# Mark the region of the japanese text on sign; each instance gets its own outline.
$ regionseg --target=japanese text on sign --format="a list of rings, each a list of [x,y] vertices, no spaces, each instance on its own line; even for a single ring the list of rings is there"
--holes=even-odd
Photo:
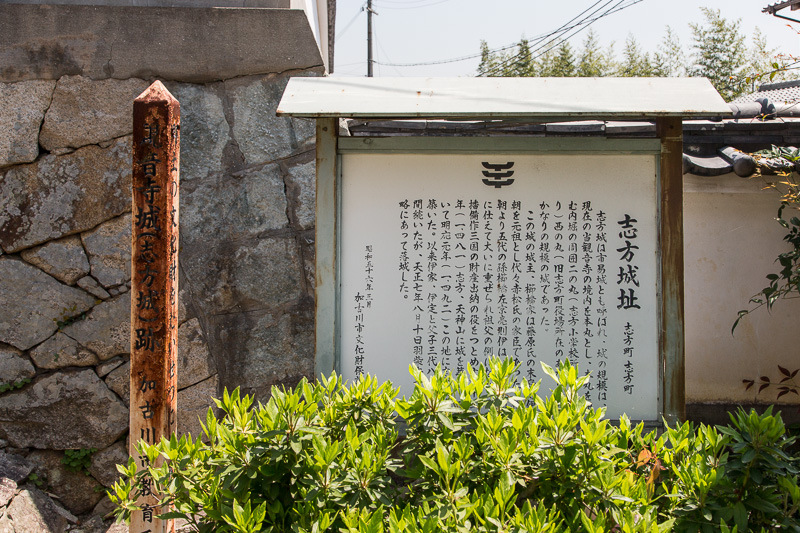
[[[541,378],[539,361],[552,365],[565,358],[592,375],[585,393],[595,406],[608,405],[611,417],[625,412],[633,418],[656,419],[658,414],[655,158],[650,156],[591,156],[517,155],[500,161],[485,155],[404,155],[350,154],[343,157],[341,370],[346,378],[369,372],[401,386],[401,394],[410,394],[413,385],[406,369],[411,362],[430,374],[438,364],[457,373],[492,356],[509,357],[521,365],[522,375],[532,381]],[[501,177],[487,177],[486,169],[504,169]]]

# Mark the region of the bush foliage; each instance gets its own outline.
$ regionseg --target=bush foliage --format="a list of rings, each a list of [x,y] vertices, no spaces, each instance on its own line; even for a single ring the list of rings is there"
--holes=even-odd
[[[798,461],[785,451],[792,442],[779,415],[738,412],[727,427],[685,424],[656,433],[622,418],[617,426],[604,417],[604,409],[593,409],[580,390],[588,378],[567,363],[545,372],[557,382],[548,397],[538,396],[539,385],[516,380],[517,367],[509,361],[492,360],[487,367],[471,368],[457,378],[441,371],[430,377],[411,367],[417,385],[411,397],[399,398],[390,384],[365,376],[348,385],[336,374],[317,383],[302,382],[293,390],[274,389],[268,403],[253,408],[252,399],[236,390],[216,402],[225,415],[219,421],[209,410],[204,439],[176,438],[154,445],[138,444],[154,465],[159,454],[166,460],[162,466],[140,471],[132,460],[111,493],[121,520],[135,508],[137,480],[146,475],[153,478],[153,488],[172,509],[164,517],[185,518],[197,532],[467,532],[527,532],[800,531]]]

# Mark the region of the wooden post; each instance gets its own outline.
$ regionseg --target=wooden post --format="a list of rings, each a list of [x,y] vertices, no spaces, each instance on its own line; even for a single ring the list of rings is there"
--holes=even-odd
[[[147,466],[148,458],[139,456],[135,448],[140,439],[153,445],[176,431],[177,387],[178,272],[178,238],[180,123],[180,105],[160,82],[156,81],[134,101],[133,111],[132,246],[131,325],[130,411],[130,455],[136,460],[140,470]],[[140,509],[132,514],[130,533],[174,533],[174,520],[157,520],[156,515],[167,511],[156,506],[158,499],[147,478],[136,487]]]
[[[661,142],[660,173],[660,230],[659,241],[661,253],[661,312],[660,344],[663,378],[663,416],[670,425],[685,419],[685,349],[684,326],[684,264],[683,235],[682,118],[670,118],[656,119],[657,135]]]
[[[321,374],[328,376],[336,369],[337,329],[337,283],[338,275],[336,271],[338,243],[337,238],[337,217],[338,195],[337,190],[338,158],[337,154],[338,118],[323,118],[317,120],[316,133],[316,234],[315,238],[316,254],[315,284],[316,288],[315,361],[315,376],[318,380]]]

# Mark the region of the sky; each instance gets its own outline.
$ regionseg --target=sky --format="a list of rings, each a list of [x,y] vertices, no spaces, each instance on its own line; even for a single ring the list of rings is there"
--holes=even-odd
[[[691,43],[690,23],[702,23],[704,19],[700,7],[718,9],[727,20],[741,19],[740,29],[749,47],[756,26],[766,35],[769,48],[800,57],[800,25],[763,13],[762,8],[778,0],[561,0],[373,0],[373,8],[377,15],[373,17],[373,54],[376,62],[373,75],[394,77],[471,76],[476,73],[479,57],[431,65],[397,66],[388,64],[413,64],[435,62],[479,54],[481,40],[486,40],[491,50],[512,45],[524,37],[531,40],[554,31],[576,17],[604,6],[595,16],[616,5],[628,7],[600,18],[591,24],[603,48],[614,41],[616,54],[620,53],[628,36],[633,34],[643,51],[654,52],[661,41],[668,25],[678,35],[685,51]],[[366,0],[337,0],[334,76],[365,76],[367,71],[367,31]],[[580,48],[586,34],[585,28],[569,39],[574,48]],[[786,8],[779,13],[800,19],[800,12]]]

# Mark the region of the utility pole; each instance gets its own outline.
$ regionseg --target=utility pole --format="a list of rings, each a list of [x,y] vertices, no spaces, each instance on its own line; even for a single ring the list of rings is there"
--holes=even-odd
[[[367,52],[368,56],[367,71],[367,77],[373,77],[373,53],[372,44],[373,40],[372,31],[372,17],[373,13],[372,4],[372,0],[367,0]]]

